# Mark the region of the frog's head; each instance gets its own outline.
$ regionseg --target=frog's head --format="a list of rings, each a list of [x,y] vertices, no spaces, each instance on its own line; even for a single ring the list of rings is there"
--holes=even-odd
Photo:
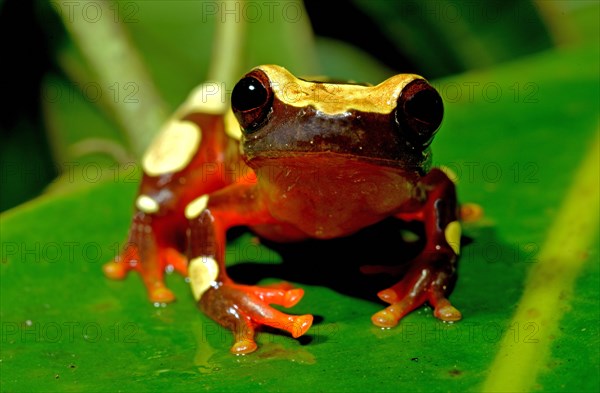
[[[265,65],[253,69],[238,82],[232,93],[232,109],[242,129],[242,150],[247,161],[251,166],[256,158],[304,158],[313,154],[322,155],[331,154],[387,166],[422,169],[427,166],[430,158],[429,146],[442,121],[443,113],[442,99],[435,89],[420,76],[411,74],[396,75],[375,86],[369,86],[347,83],[330,83],[310,81],[297,78],[281,66]]]

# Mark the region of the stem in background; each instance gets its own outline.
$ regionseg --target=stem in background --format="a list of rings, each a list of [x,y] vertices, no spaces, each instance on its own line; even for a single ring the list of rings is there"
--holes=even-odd
[[[54,5],[61,8],[59,14],[71,36],[81,52],[88,65],[102,86],[114,86],[117,82],[120,89],[129,86],[139,90],[141,99],[121,100],[105,100],[106,106],[114,117],[119,126],[124,130],[131,150],[136,157],[140,158],[156,133],[167,117],[167,108],[149,75],[136,49],[131,43],[127,34],[120,24],[107,16],[112,15],[109,3],[104,0],[93,2],[95,7],[100,7],[104,16],[92,22],[84,20],[81,13],[74,12],[69,8],[70,2],[58,2]]]
[[[216,81],[225,83],[225,86],[233,88],[232,84],[238,79],[242,71],[242,52],[243,52],[245,24],[244,18],[240,18],[237,22],[231,18],[215,18],[215,33],[212,50],[211,61],[207,77],[208,81]]]

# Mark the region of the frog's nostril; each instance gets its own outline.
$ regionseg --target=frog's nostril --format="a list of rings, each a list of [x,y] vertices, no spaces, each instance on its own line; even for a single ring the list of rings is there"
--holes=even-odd
[[[401,129],[406,129],[414,135],[418,140],[424,144],[428,144],[440,125],[443,117],[443,103],[441,98],[437,91],[424,80],[418,79],[408,84],[403,90],[398,100],[398,104],[395,115],[396,121]]]

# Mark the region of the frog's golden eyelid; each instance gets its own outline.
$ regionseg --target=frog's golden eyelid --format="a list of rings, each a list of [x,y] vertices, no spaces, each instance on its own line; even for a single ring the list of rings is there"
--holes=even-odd
[[[405,86],[414,80],[423,78],[414,74],[402,74],[396,75],[375,86],[368,86],[349,84],[338,84],[318,82],[309,82],[295,77],[284,68],[273,65],[266,65],[258,67],[269,76],[274,94],[279,100],[288,105],[296,107],[305,107],[310,105],[325,114],[334,115],[342,114],[351,109],[369,113],[389,114],[396,108],[397,100]]]
[[[185,211],[185,215],[187,219],[193,219],[199,216],[206,208],[209,200],[209,196],[205,194],[195,199],[186,206]]]
[[[150,214],[158,212],[160,207],[158,202],[149,196],[142,194],[136,200],[136,206],[141,212],[145,213]]]
[[[188,271],[191,287],[195,300],[198,301],[202,296],[217,279],[219,272],[218,264],[212,256],[201,256],[190,260],[188,267]]]
[[[142,160],[142,166],[145,173],[150,176],[157,176],[169,173],[178,172],[187,166],[194,156],[200,146],[202,135],[202,131],[196,123],[184,120],[170,119],[163,127],[157,135]]]

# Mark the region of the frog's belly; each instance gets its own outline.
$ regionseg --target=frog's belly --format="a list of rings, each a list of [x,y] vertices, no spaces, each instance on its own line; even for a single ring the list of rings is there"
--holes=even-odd
[[[345,236],[371,225],[401,210],[403,204],[418,197],[419,190],[415,176],[408,176],[404,171],[363,164],[341,165],[333,165],[329,162],[325,167],[309,167],[297,168],[286,166],[271,174],[270,181],[260,183],[267,198],[268,209],[278,223],[274,225],[266,225],[255,228],[258,233],[273,240],[295,240],[307,237],[323,239]]]

